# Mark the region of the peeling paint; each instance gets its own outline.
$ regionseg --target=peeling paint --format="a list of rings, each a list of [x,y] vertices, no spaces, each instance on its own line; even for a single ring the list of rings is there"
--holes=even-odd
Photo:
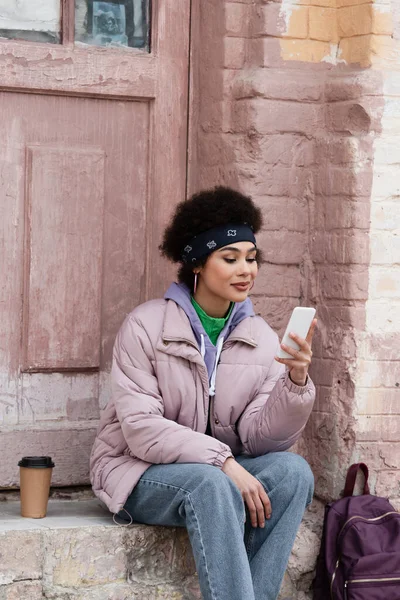
[[[289,32],[291,18],[293,13],[293,11],[296,5],[291,1],[289,0],[282,0],[282,2],[280,8],[279,15],[283,20],[285,27],[284,32]]]
[[[342,64],[347,64],[346,59],[345,61],[342,57],[341,59],[342,51],[342,50],[339,46],[339,42],[335,44],[330,44],[330,54],[322,58],[322,62],[324,62],[329,63],[333,65]]]

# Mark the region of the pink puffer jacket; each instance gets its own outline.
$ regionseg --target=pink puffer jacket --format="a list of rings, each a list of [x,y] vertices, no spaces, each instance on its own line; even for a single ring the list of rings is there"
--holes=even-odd
[[[115,513],[121,510],[127,498],[146,469],[153,463],[205,463],[221,467],[228,456],[244,453],[258,455],[287,449],[297,440],[305,426],[313,406],[315,391],[311,380],[303,387],[292,384],[283,366],[274,360],[279,342],[277,336],[260,316],[247,317],[239,323],[224,343],[217,372],[215,396],[211,399],[211,425],[214,438],[205,434],[209,403],[209,384],[207,371],[185,311],[173,301],[160,299],[151,301],[137,307],[126,319],[119,332],[115,343],[112,372],[112,398],[102,415],[91,457],[91,481],[95,494]]]

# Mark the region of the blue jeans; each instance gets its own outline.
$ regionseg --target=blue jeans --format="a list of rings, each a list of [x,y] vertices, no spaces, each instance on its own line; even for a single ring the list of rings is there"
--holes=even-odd
[[[271,501],[272,514],[264,529],[251,527],[240,491],[232,481],[217,467],[201,464],[173,464],[153,465],[142,476],[124,507],[134,521],[147,524],[186,527],[189,535],[204,600],[276,600],[294,541],[306,507],[312,501],[313,487],[313,475],[306,461],[298,455],[287,452],[277,452],[253,458],[238,455],[235,459],[262,483]]]

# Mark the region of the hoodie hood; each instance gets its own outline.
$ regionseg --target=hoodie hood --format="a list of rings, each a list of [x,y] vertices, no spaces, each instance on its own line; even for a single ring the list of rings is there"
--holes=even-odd
[[[215,391],[215,383],[216,369],[224,341],[242,320],[255,315],[251,300],[248,298],[243,302],[239,303],[235,303],[230,316],[219,336],[215,347],[210,340],[191,302],[191,296],[189,288],[184,284],[172,283],[165,294],[164,298],[168,300],[172,300],[182,308],[188,317],[201,353],[205,362],[209,378],[210,386],[210,395],[214,395]]]

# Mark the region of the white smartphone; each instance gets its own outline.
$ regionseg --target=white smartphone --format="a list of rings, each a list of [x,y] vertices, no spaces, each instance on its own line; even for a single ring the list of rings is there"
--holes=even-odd
[[[291,332],[296,334],[302,338],[306,338],[308,332],[316,312],[315,308],[309,307],[295,307],[290,318],[281,343],[282,343],[299,351],[299,346],[289,335]],[[277,354],[278,358],[294,358],[280,347]]]

